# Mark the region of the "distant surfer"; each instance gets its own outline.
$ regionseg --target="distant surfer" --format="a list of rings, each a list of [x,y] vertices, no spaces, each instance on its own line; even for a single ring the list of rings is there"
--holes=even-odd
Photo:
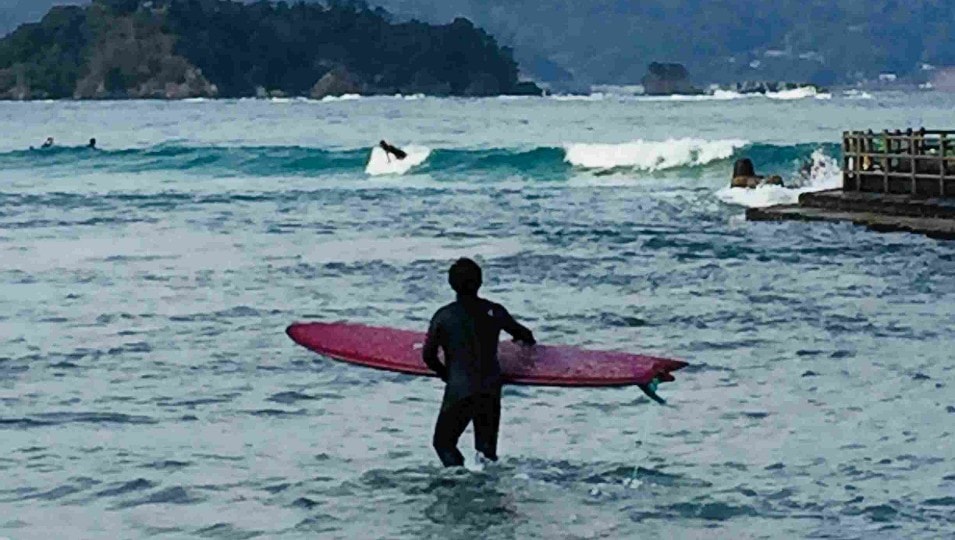
[[[379,147],[383,149],[389,162],[391,161],[389,155],[393,155],[399,160],[403,160],[407,157],[407,153],[400,149],[390,144],[383,140],[380,140]]]
[[[443,400],[433,439],[433,445],[444,467],[462,466],[465,460],[457,447],[458,440],[470,422],[474,422],[475,449],[489,460],[496,461],[500,414],[502,378],[497,356],[499,337],[502,330],[526,345],[535,345],[534,336],[530,330],[517,322],[504,307],[479,297],[478,291],[482,284],[482,269],[471,259],[461,258],[451,266],[448,276],[449,285],[457,294],[457,300],[439,309],[432,318],[422,353],[423,360],[446,384]],[[444,363],[439,360],[438,350],[443,351]]]
[[[97,143],[96,139],[95,138],[91,138],[88,143],[87,148],[93,150],[97,149],[96,145]]]
[[[54,146],[54,138],[49,136],[41,146],[42,149],[45,149],[50,148]]]

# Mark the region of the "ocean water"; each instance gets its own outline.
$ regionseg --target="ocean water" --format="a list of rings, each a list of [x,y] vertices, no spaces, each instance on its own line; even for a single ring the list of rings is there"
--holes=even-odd
[[[0,428],[0,537],[9,539],[90,538],[951,538],[955,533],[955,244],[905,234],[878,234],[847,224],[745,222],[744,207],[794,200],[800,192],[837,185],[841,130],[955,126],[955,97],[943,94],[834,93],[745,98],[729,95],[710,100],[642,99],[608,96],[519,99],[370,98],[327,101],[96,102],[0,103]],[[293,345],[283,330],[298,320],[344,320],[423,330],[432,312],[451,298],[443,272],[459,256],[475,256],[486,268],[485,296],[503,302],[545,342],[642,352],[688,360],[692,365],[660,389],[670,406],[653,405],[636,389],[509,388],[505,395],[499,465],[456,471],[441,470],[429,444],[442,390],[436,380],[372,371],[333,362]],[[792,187],[749,191],[727,190],[732,161],[745,155],[763,172],[782,174]],[[409,149],[415,165],[390,163],[371,149],[382,138]],[[27,151],[51,135],[60,146],[50,151]],[[103,150],[78,149],[94,136]],[[797,173],[807,159],[814,163],[807,179]],[[471,457],[470,429],[460,445]]]

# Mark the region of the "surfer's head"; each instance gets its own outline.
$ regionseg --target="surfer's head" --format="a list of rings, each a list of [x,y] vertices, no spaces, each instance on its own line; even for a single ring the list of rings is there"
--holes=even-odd
[[[469,258],[460,258],[453,264],[449,270],[449,283],[453,290],[460,295],[472,296],[476,295],[482,284],[482,271],[479,265]]]

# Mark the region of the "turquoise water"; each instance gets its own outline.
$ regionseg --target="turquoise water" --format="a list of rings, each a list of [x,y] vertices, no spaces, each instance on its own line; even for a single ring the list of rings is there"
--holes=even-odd
[[[944,94],[835,95],[825,100],[646,101],[622,98],[483,100],[378,98],[347,101],[0,103],[0,356],[0,537],[12,538],[625,538],[940,538],[955,535],[955,390],[955,245],[918,236],[873,233],[847,224],[747,223],[743,207],[787,200],[836,181],[841,130],[955,126],[955,98]],[[341,320],[423,329],[432,312],[450,298],[443,274],[450,261],[465,254],[485,265],[487,296],[505,304],[544,341],[643,352],[683,359],[693,364],[660,390],[671,406],[654,406],[636,389],[509,388],[505,400],[500,465],[480,471],[442,471],[429,445],[441,392],[437,381],[364,370],[331,362],[291,344],[283,329],[295,320]],[[725,190],[733,159],[745,155],[800,187],[752,193]],[[381,137],[407,148],[419,164],[405,171],[370,154]],[[50,135],[61,148],[28,152]],[[798,178],[805,160],[815,163],[810,178]],[[78,149],[94,136],[102,151]],[[471,456],[470,430],[460,445]]]

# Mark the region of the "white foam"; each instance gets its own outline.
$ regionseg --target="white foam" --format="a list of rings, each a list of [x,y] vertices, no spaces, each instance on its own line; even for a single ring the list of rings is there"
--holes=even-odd
[[[689,95],[643,96],[638,97],[638,101],[726,101],[764,97],[769,99],[785,101],[811,98],[823,100],[831,99],[832,95],[828,93],[821,93],[814,87],[801,87],[782,91],[762,93],[756,92],[743,94],[732,90],[718,89],[709,94]]]
[[[714,91],[712,94],[698,95],[676,95],[668,96],[670,101],[725,101],[743,99],[753,96],[751,95],[742,94],[736,91],[719,89]]]
[[[755,97],[757,94],[742,94],[735,91],[718,89],[709,94],[704,94],[688,95],[680,94],[656,96],[636,96],[631,99],[638,101],[658,102],[663,101],[672,102],[727,101]]]
[[[768,92],[764,95],[768,98],[778,100],[796,100],[810,98],[827,99],[820,96],[825,96],[832,97],[829,94],[819,93],[815,87],[808,86],[774,92]]]
[[[602,93],[592,93],[590,94],[557,94],[548,96],[549,99],[556,101],[602,101],[608,97]]]
[[[731,157],[736,149],[745,146],[749,142],[742,140],[719,140],[713,141],[698,139],[685,138],[683,139],[669,139],[665,141],[651,141],[637,140],[629,143],[613,144],[570,144],[565,146],[565,161],[579,168],[605,170],[626,167],[642,170],[653,171],[686,166],[697,166]]]
[[[410,146],[402,149],[408,154],[405,159],[400,160],[391,155],[386,154],[384,150],[377,146],[372,149],[368,163],[366,167],[366,173],[373,176],[384,175],[401,175],[406,173],[414,167],[426,161],[432,151],[429,148],[417,146]]]
[[[344,94],[339,96],[326,96],[321,99],[322,102],[328,102],[351,101],[358,100],[362,98],[361,94]]]
[[[719,90],[715,90],[711,96],[715,100],[733,100],[747,97],[745,95],[735,91],[718,89]]]
[[[848,99],[869,100],[874,99],[873,95],[867,92],[854,89],[851,89],[844,92],[844,96]]]
[[[812,164],[808,179],[798,182],[791,183],[790,187],[763,185],[754,189],[725,187],[715,194],[719,199],[726,203],[752,208],[757,208],[785,204],[797,204],[799,194],[838,188],[842,186],[842,173],[835,159],[827,155],[820,150],[815,150],[811,156]]]

